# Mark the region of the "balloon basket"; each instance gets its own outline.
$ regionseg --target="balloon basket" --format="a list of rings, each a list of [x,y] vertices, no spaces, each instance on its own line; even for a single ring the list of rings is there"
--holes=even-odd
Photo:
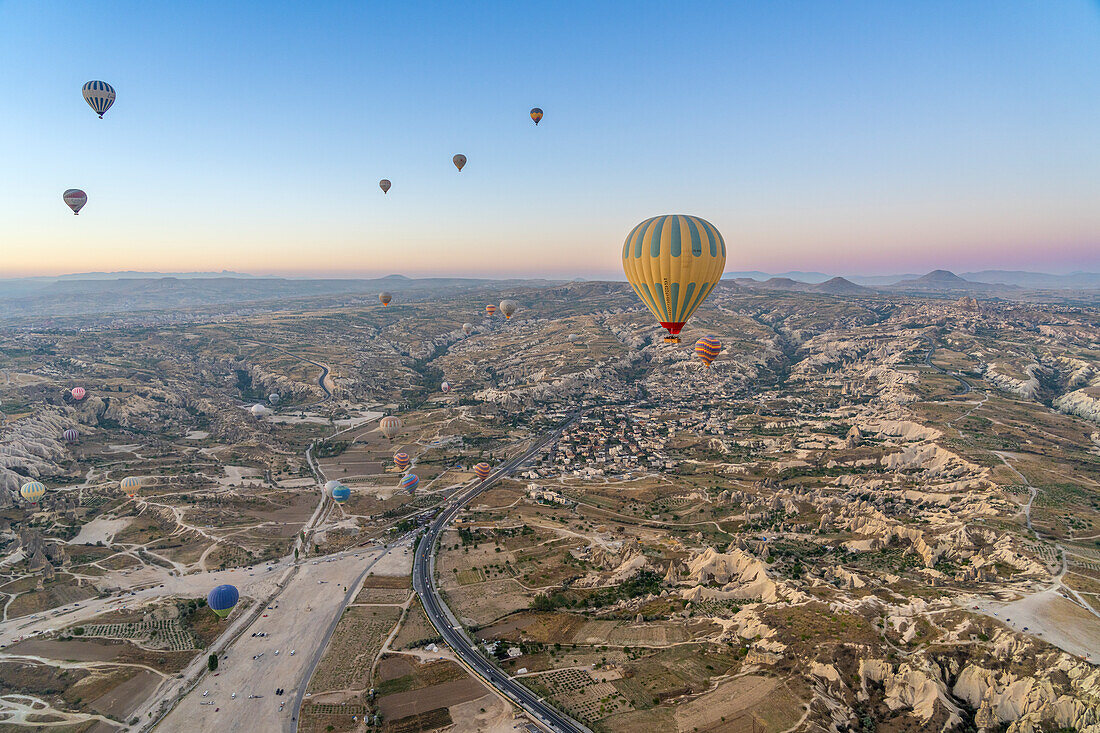
[[[665,343],[673,344],[677,344],[681,343],[681,339],[677,336],[670,335],[663,338]]]

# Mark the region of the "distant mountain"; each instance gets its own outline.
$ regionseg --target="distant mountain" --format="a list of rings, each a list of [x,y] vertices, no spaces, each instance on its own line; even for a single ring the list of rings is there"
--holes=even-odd
[[[1015,288],[1015,286],[995,285],[986,283],[969,281],[949,271],[940,269],[932,271],[915,279],[903,280],[892,285],[891,289],[907,290],[928,292],[933,291],[979,291],[1002,290],[1008,288]]]
[[[996,284],[1013,285],[1027,288],[1050,289],[1067,289],[1074,288],[1089,289],[1100,288],[1100,273],[1078,272],[1062,275],[1021,271],[985,270],[984,271],[963,273],[962,277],[969,281]]]
[[[847,279],[856,284],[872,287],[891,285],[903,280],[914,280],[921,276],[916,273],[907,273],[905,274],[883,275],[847,275]]]
[[[838,295],[872,295],[877,291],[858,285],[842,277],[834,277],[820,283],[811,283],[801,282],[785,277],[773,277],[761,282],[748,278],[737,278],[734,282],[739,285],[757,289],[779,290],[793,292],[816,293]]]
[[[815,291],[827,294],[848,295],[870,295],[876,292],[872,289],[856,284],[843,277],[834,277],[822,283],[813,286]]]
[[[805,283],[819,283],[824,282],[830,279],[830,275],[818,272],[813,272],[793,271],[775,274],[766,273],[759,271],[747,271],[743,272],[728,272],[723,275],[723,279],[731,280],[744,279],[750,279],[758,281],[766,281],[772,278],[784,278]]]

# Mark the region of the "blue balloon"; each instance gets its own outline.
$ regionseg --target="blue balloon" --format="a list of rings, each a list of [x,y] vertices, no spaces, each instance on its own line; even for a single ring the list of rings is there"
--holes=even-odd
[[[116,96],[116,92],[110,84],[102,81],[89,81],[82,87],[82,94],[85,100],[100,117],[113,105]]]
[[[216,587],[209,592],[207,599],[208,606],[219,616],[224,617],[228,615],[238,602],[239,598],[239,593],[237,588],[232,585],[224,584]]]
[[[331,494],[334,501],[338,504],[344,504],[350,497],[350,489],[342,484],[332,489]]]

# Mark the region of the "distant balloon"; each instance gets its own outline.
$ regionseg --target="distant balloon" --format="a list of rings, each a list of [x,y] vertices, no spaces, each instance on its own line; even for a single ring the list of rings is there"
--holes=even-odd
[[[491,316],[491,315],[495,314],[497,310],[497,306],[493,304],[488,304],[485,308],[486,313]]]
[[[391,187],[391,182],[387,179],[380,179],[379,185],[384,194],[388,193]]]
[[[343,504],[347,502],[350,497],[350,489],[346,486],[341,484],[334,488],[331,493],[331,497],[336,504]]]
[[[281,396],[277,393],[271,393],[268,398],[271,404],[276,405],[280,402]]]
[[[78,215],[80,211],[87,202],[87,196],[85,192],[79,189],[68,189],[63,194],[63,199],[66,205],[73,211],[74,215]]]
[[[505,316],[508,320],[516,311],[518,307],[517,303],[512,300],[502,300],[499,307],[500,310]]]
[[[536,127],[543,117],[543,110],[537,107],[530,110],[530,116],[536,125]]]
[[[20,489],[20,494],[22,498],[28,501],[33,505],[37,503],[42,498],[46,492],[46,488],[44,484],[38,481],[30,481],[23,484]]]
[[[391,439],[397,435],[402,426],[402,422],[399,417],[393,416],[386,416],[381,419],[379,425],[384,436]]]
[[[262,418],[268,411],[264,405],[258,403],[253,405],[250,409],[252,415],[257,418]]]
[[[570,342],[577,342],[580,338],[578,334],[569,334],[566,339]]]
[[[78,432],[74,429],[70,428],[63,432],[63,437],[65,441],[71,443],[75,443],[78,439]]]
[[[468,336],[472,334],[474,330],[474,325],[471,323],[464,323],[462,327],[464,334]]]
[[[332,491],[337,487],[341,486],[340,482],[335,480],[329,480],[325,485],[323,491],[324,495],[329,498],[332,498]]]
[[[224,584],[213,588],[209,593],[207,599],[207,604],[214,613],[222,618],[227,617],[232,611],[239,601],[239,591],[234,585]]]
[[[128,497],[133,498],[138,494],[141,486],[141,480],[137,477],[130,476],[123,479],[120,483],[120,488]]]
[[[116,92],[110,84],[102,81],[89,81],[83,85],[82,92],[83,98],[98,115],[101,120],[104,114],[114,103],[116,96]]]
[[[466,155],[461,154],[456,154],[453,158],[453,162],[457,169],[461,171],[465,165],[467,161]]]
[[[491,471],[491,467],[488,463],[482,462],[474,465],[474,471],[476,476],[483,481],[488,478]]]
[[[409,473],[404,476],[399,483],[398,488],[408,491],[408,493],[412,494],[419,483],[419,478],[417,475]]]
[[[624,273],[638,296],[669,334],[664,340],[669,343],[679,343],[679,334],[685,323],[722,277],[726,258],[725,242],[715,227],[701,218],[684,215],[666,215],[649,218],[635,226],[626,239],[622,251]]]
[[[392,294],[386,291],[382,291],[378,296],[380,301],[384,306],[388,306],[392,299]]]
[[[709,366],[719,354],[722,348],[720,342],[716,339],[712,337],[702,337],[696,343],[695,348],[695,352],[705,366],[709,368]]]
[[[76,401],[80,401],[84,398],[86,394],[86,390],[82,387],[76,387],[71,390],[71,394],[72,398]]]
[[[403,472],[410,466],[411,462],[410,456],[404,452],[399,452],[394,455],[394,464],[399,470]]]
[[[446,381],[441,382],[441,390],[443,393],[447,393],[451,391],[451,385]]]

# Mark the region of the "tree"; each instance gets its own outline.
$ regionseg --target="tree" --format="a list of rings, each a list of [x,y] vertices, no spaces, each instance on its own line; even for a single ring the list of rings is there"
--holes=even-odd
[[[213,653],[209,655],[207,664],[208,670],[212,672],[218,669],[218,659],[217,654]]]

